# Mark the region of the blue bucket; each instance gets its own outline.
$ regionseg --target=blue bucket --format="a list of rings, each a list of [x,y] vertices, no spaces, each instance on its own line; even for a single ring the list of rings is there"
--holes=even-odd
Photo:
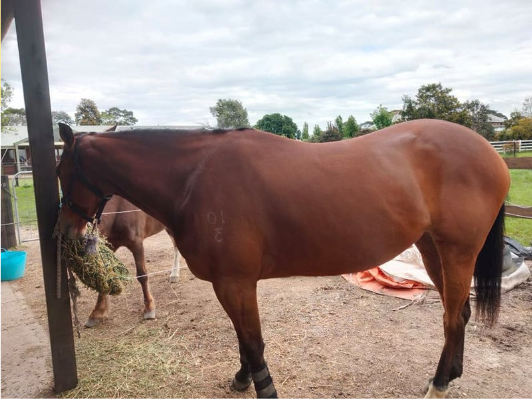
[[[24,275],[25,269],[26,259],[27,253],[24,251],[8,251],[2,248],[1,251],[1,281],[7,281],[14,280],[20,278]]]

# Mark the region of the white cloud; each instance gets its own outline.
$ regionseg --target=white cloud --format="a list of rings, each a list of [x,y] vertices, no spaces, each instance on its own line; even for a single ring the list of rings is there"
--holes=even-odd
[[[248,2],[243,0],[223,1],[112,1],[95,0],[90,2],[50,0],[42,4],[45,30],[52,108],[73,113],[81,98],[92,98],[102,110],[114,106],[134,111],[140,125],[169,124],[214,123],[208,109],[220,98],[236,98],[247,108],[252,124],[266,113],[278,112],[291,116],[300,127],[306,121],[311,127],[317,123],[323,126],[340,114],[345,118],[352,113],[360,123],[381,103],[391,109],[401,108],[403,95],[414,96],[422,84],[440,82],[462,101],[476,98],[506,114],[520,106],[525,97],[532,95],[531,65],[532,49],[529,24],[532,14],[528,1],[498,2],[494,0],[433,2],[420,0],[404,3],[389,1],[320,1]],[[14,107],[23,107],[16,39],[13,27],[2,44],[2,77],[15,87]]]

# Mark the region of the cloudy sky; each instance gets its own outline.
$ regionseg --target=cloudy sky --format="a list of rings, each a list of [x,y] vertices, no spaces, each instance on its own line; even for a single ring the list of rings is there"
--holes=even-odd
[[[216,124],[208,110],[219,99],[239,99],[248,112],[251,125],[266,114],[278,112],[290,116],[301,129],[303,122],[323,127],[338,115],[354,115],[359,123],[371,119],[369,115],[380,103],[390,110],[402,108],[402,95],[414,96],[421,85],[440,82],[462,101],[476,99],[507,115],[522,105],[524,98],[532,95],[532,6],[529,0],[481,0],[347,1],[289,0],[279,1],[209,0],[179,1],[105,0],[44,0],[42,4],[51,94],[52,110],[68,112],[72,117],[81,98],[93,99],[101,111],[114,106],[131,110],[142,125]],[[2,77],[16,89],[12,107],[24,107],[15,30],[13,25],[2,44]]]

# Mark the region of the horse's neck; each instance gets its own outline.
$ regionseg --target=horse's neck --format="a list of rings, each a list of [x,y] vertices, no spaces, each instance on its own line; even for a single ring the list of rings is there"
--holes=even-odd
[[[185,189],[187,178],[201,157],[202,151],[208,143],[189,137],[174,137],[166,135],[149,138],[140,136],[109,139],[102,137],[95,140],[92,147],[95,151],[91,152],[88,162],[90,166],[88,177],[101,187],[106,194],[112,193],[121,196],[168,226],[167,217],[172,215],[179,206]]]

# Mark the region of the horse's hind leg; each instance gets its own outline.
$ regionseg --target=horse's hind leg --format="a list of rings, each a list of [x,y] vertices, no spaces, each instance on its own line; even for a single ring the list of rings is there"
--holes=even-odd
[[[448,243],[436,245],[440,254],[442,279],[438,284],[444,307],[444,328],[445,340],[439,363],[433,380],[429,383],[429,387],[425,397],[430,398],[443,398],[447,394],[449,382],[462,374],[465,327],[470,317],[469,295],[471,282],[475,265],[476,255],[472,255],[470,249],[462,251],[458,245],[453,246]]]
[[[175,242],[175,241],[172,235],[167,231],[171,239],[174,246],[174,260],[173,265],[169,279],[170,284],[171,283],[177,283],[179,279],[180,271],[180,254]]]
[[[439,253],[430,234],[426,233],[416,244],[422,256],[425,267],[429,276],[435,285],[444,304],[444,292],[443,275]],[[463,367],[464,339],[464,333],[458,337],[459,339],[449,375],[449,381],[461,376]],[[462,308],[461,315],[463,321],[464,329],[471,315],[469,296],[467,296],[467,300]],[[424,389],[426,394],[433,380],[432,378]]]
[[[225,279],[217,279],[213,284],[215,292],[221,304],[229,316],[235,328],[239,342],[241,367],[236,374],[231,386],[238,390],[245,390],[251,383],[250,374],[253,381],[258,398],[277,398],[277,394],[263,355],[264,349],[264,343],[262,338],[256,291],[256,281]]]
[[[137,278],[142,288],[144,303],[144,310],[143,319],[155,319],[155,302],[150,290],[145,262],[144,249],[142,239],[137,239],[128,248],[133,254],[135,262],[137,274]]]

